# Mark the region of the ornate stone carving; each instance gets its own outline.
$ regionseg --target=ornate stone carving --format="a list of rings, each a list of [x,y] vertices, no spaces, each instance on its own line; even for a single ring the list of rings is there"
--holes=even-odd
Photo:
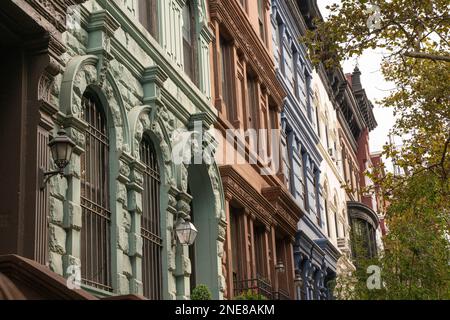
[[[27,0],[28,3],[45,19],[54,25],[59,32],[64,32],[66,29],[66,13],[69,6],[80,4],[87,0]]]
[[[173,176],[173,167],[171,153],[171,146],[170,139],[166,130],[168,128],[160,123],[165,121],[160,119],[161,114],[156,106],[153,107],[147,106],[134,107],[128,116],[129,127],[132,133],[131,153],[134,158],[139,158],[139,146],[144,132],[149,132],[156,139],[155,144],[160,151],[162,156],[165,184],[172,185],[176,185]]]

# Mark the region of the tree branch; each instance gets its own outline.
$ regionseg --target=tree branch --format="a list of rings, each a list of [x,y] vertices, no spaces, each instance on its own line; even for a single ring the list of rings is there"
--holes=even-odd
[[[450,62],[450,56],[436,55],[427,53],[414,51],[410,51],[408,52],[403,53],[403,55],[409,57],[422,59],[437,60],[441,61]]]

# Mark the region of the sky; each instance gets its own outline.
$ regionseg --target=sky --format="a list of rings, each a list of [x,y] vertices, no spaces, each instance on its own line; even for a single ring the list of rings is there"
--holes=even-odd
[[[377,101],[388,95],[394,87],[394,85],[385,81],[381,72],[381,62],[383,54],[380,50],[374,49],[376,50],[366,50],[358,60],[354,58],[348,61],[345,61],[342,65],[345,73],[351,73],[357,63],[362,74],[361,77],[362,84],[369,98],[373,103],[375,107],[374,112],[378,124],[377,128],[370,133],[370,151],[373,152],[381,151],[383,146],[388,140],[388,134],[394,123],[394,118],[392,110],[380,107]],[[331,4],[341,2],[338,0],[317,0],[320,9],[323,17],[326,18],[328,14],[328,10],[324,7]]]

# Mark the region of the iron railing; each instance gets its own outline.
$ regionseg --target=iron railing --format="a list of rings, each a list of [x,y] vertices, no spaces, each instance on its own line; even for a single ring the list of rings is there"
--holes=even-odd
[[[254,294],[259,294],[272,301],[273,297],[272,287],[269,281],[260,277],[257,277],[252,279],[238,280],[234,281],[234,295],[237,296],[250,291]]]
[[[291,296],[290,295],[286,290],[280,289],[278,291],[273,293],[273,299],[276,300],[292,300]]]

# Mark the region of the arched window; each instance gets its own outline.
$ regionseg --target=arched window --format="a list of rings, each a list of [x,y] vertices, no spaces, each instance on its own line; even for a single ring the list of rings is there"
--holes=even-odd
[[[144,177],[144,188],[142,196],[143,204],[143,211],[141,223],[141,232],[143,240],[142,269],[143,292],[145,297],[155,300],[159,300],[163,298],[162,293],[162,242],[160,222],[160,173],[157,159],[157,155],[153,144],[148,136],[144,135],[140,145],[140,155],[141,161],[145,164]]]
[[[195,18],[192,0],[187,0],[183,8],[183,25],[182,30],[183,44],[184,66],[184,70],[189,77],[193,82],[197,84],[196,68],[197,64],[196,58],[196,54],[195,23]]]
[[[138,5],[139,16],[139,20],[141,23],[149,32],[157,41],[158,39],[158,18],[157,20],[158,14],[158,0],[139,0]]]
[[[85,134],[85,151],[81,157],[81,196],[82,218],[81,241],[81,269],[82,279],[85,284],[107,291],[112,291],[111,283],[110,250],[110,221],[111,217],[109,199],[109,144],[107,120],[103,109],[97,96],[90,91],[86,91],[83,97],[84,119],[88,125]]]

